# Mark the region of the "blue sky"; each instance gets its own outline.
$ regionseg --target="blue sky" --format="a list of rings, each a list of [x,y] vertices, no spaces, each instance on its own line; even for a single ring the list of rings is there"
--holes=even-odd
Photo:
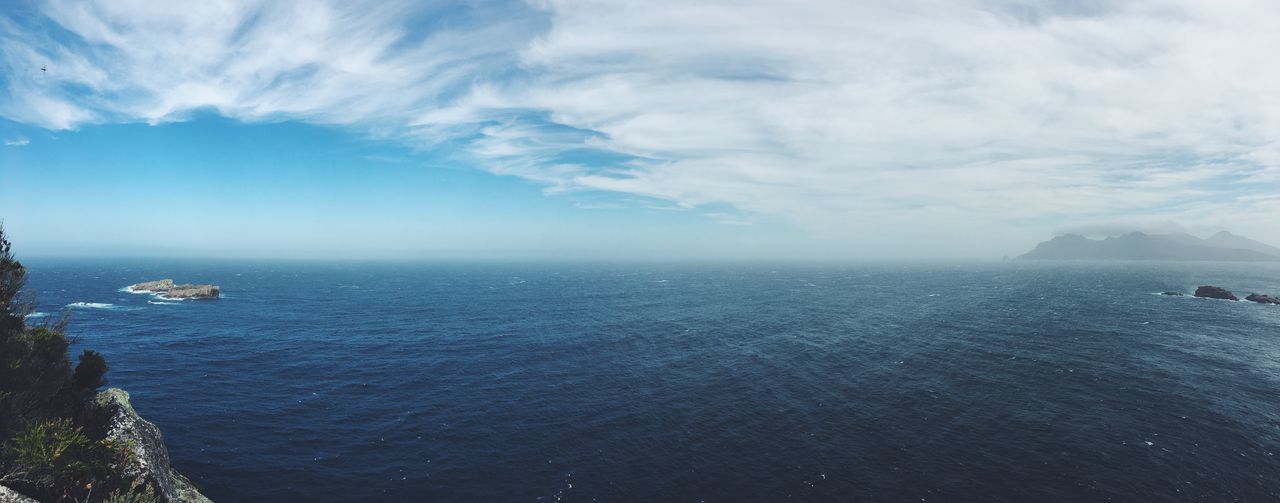
[[[1280,72],[1271,61],[1280,44],[1280,7],[1270,1],[1218,3],[1166,0],[1093,3],[1017,0],[866,2],[657,2],[540,0],[501,2],[295,2],[236,0],[169,6],[148,2],[15,2],[0,17],[0,217],[25,252],[43,255],[150,255],[348,258],[985,258],[1018,253],[1056,232],[1107,229],[1185,229],[1199,234],[1224,229],[1280,243]]]
[[[6,224],[26,255],[268,257],[295,258],[589,259],[606,258],[767,258],[786,251],[784,246],[760,240],[754,229],[691,217],[661,201],[643,201],[614,194],[579,193],[548,197],[538,183],[467,167],[439,153],[421,152],[332,128],[291,122],[248,124],[203,112],[177,123],[91,126],[72,132],[25,131],[37,141],[4,152],[3,195]],[[787,229],[774,228],[772,233],[795,234]]]

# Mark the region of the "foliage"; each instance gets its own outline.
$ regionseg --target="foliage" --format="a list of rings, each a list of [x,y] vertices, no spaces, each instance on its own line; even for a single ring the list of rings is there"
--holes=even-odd
[[[42,326],[3,335],[0,339],[0,441],[9,437],[25,424],[45,419],[51,415],[68,415],[75,402],[83,398],[83,391],[77,391],[71,384],[71,364],[67,357],[69,342],[64,335],[48,326]]]
[[[37,394],[42,395],[60,386],[58,382],[67,370],[57,369],[59,363],[66,360],[66,349],[62,344],[66,339],[47,330],[27,330],[24,318],[34,310],[34,303],[21,292],[26,280],[26,270],[11,252],[11,246],[0,224],[0,434],[6,439],[10,433],[16,416],[30,405],[26,401]]]
[[[56,322],[30,326],[26,322],[26,316],[35,310],[34,298],[23,291],[27,271],[13,255],[11,245],[0,225],[0,444],[27,425],[55,417],[72,417],[93,388],[74,385],[71,363],[66,354],[71,343],[63,333],[69,316],[64,316]],[[94,357],[84,372],[84,383],[101,385],[106,364]]]
[[[6,480],[34,486],[49,493],[88,497],[94,486],[111,485],[111,462],[121,455],[115,445],[108,441],[92,442],[71,419],[56,419],[37,423],[20,432],[5,445],[4,458],[9,460]]]
[[[0,225],[0,314],[9,319],[0,328],[11,328],[12,319],[16,318],[19,326],[25,316],[34,310],[34,303],[29,297],[22,294],[26,278],[26,268],[11,254],[11,245],[6,236],[2,225]]]
[[[139,490],[140,480],[126,486],[118,468],[136,463],[133,452],[125,445],[109,440],[92,441],[71,419],[61,418],[36,423],[19,432],[2,449],[5,470],[0,473],[0,481],[21,488],[29,495],[59,500],[90,501],[97,490],[100,499],[109,489],[123,502],[144,502],[157,501],[151,489]]]
[[[69,412],[66,408],[79,399],[71,383],[71,365],[66,355],[67,341],[61,333],[42,327],[30,330],[26,330],[0,338],[0,440],[10,437],[20,426],[44,419],[56,412]]]
[[[38,327],[29,331],[28,336],[31,341],[33,353],[38,362],[57,363],[66,361],[69,343],[62,333],[51,330],[46,327]]]
[[[76,367],[74,373],[74,380],[78,386],[85,389],[94,390],[106,384],[105,374],[110,368],[100,353],[90,350],[86,350],[79,356],[79,363]]]
[[[25,331],[25,316],[32,308],[26,306],[19,293],[25,284],[26,270],[11,254],[11,245],[4,233],[3,225],[0,225],[0,392],[7,396],[12,394],[13,390],[8,388],[15,382],[16,375],[23,364],[24,357],[30,353],[30,342],[22,337]]]
[[[106,496],[103,501],[105,503],[160,503],[160,499],[156,494],[153,486],[149,484],[144,484],[141,479],[135,479],[128,489],[116,489]]]

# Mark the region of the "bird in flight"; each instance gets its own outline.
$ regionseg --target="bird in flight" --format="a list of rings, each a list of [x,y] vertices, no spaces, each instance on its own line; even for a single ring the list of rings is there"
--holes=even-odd
[[[47,73],[47,69],[45,65],[42,65],[41,70],[43,73]]]

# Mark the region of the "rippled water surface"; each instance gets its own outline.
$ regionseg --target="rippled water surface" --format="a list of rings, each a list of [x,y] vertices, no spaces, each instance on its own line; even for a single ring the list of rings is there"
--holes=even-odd
[[[163,429],[175,466],[215,500],[230,501],[927,501],[1276,500],[1280,486],[1280,306],[1152,295],[1212,283],[1237,291],[1280,294],[1280,266],[1249,264],[1183,264],[755,265],[355,263],[35,260],[26,260],[44,313],[74,305],[73,334],[108,357],[111,385],[127,388],[138,411]],[[222,285],[225,299],[168,303],[118,290],[127,284],[163,277]]]

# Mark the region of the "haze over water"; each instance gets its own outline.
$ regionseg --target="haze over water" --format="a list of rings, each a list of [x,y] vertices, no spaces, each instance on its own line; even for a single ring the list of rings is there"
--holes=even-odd
[[[804,265],[232,262],[31,259],[31,283],[46,312],[79,301],[71,332],[111,361],[110,384],[128,389],[139,412],[162,428],[176,467],[215,500],[332,501],[705,501],[860,500],[892,501],[1265,500],[1280,497],[1280,338],[1280,307],[1152,294],[1210,283],[1241,291],[1280,292],[1280,267],[1270,264],[1166,263],[1045,263]],[[226,295],[222,300],[168,304],[118,290],[124,285],[161,276],[218,282]]]

